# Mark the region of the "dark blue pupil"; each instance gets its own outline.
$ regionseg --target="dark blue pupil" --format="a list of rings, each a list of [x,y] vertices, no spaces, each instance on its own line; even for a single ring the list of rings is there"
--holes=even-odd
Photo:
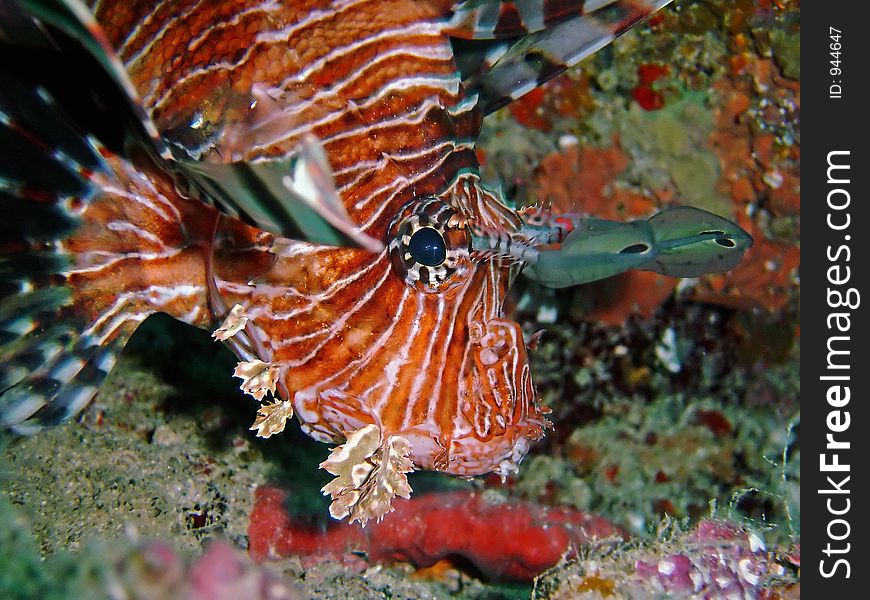
[[[444,240],[440,233],[434,229],[427,227],[418,230],[412,235],[409,244],[409,250],[414,260],[418,263],[427,266],[437,266],[444,262],[446,258],[446,249]]]

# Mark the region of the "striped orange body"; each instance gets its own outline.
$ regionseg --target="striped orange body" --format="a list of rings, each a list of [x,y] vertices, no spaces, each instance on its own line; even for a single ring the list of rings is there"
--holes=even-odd
[[[381,253],[292,242],[276,254],[269,252],[274,236],[217,214],[215,210],[164,189],[167,205],[144,206],[128,220],[142,230],[127,232],[143,241],[175,248],[170,263],[152,262],[141,285],[156,297],[161,286],[173,287],[163,303],[124,312],[131,320],[158,309],[203,327],[215,327],[225,307],[242,304],[250,320],[248,327],[258,359],[280,366],[279,395],[292,400],[304,429],[317,439],[336,442],[364,424],[376,423],[385,435],[400,435],[411,441],[414,465],[460,475],[511,472],[546,425],[536,401],[520,326],[502,317],[502,307],[513,273],[505,263],[471,261],[464,224],[468,219],[488,228],[511,231],[520,226],[517,214],[480,185],[474,149],[482,115],[465,95],[444,30],[450,3],[413,0],[372,0],[214,3],[190,0],[157,3],[104,0],[91,7],[164,138],[197,159],[218,162],[272,158],[290,155],[304,134],[316,135],[326,150],[341,198],[351,218],[387,248]],[[405,248],[410,232],[428,222],[444,230],[449,249],[445,268],[431,269],[414,264]],[[161,210],[172,214],[175,224],[161,223]]]

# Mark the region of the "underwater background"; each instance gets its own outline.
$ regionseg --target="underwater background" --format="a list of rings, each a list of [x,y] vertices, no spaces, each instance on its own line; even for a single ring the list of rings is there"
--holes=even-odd
[[[484,179],[520,204],[547,203],[562,211],[577,209],[604,219],[645,218],[662,207],[684,202],[735,220],[756,239],[742,263],[728,274],[678,281],[647,272],[631,272],[606,281],[554,292],[519,278],[504,311],[530,335],[545,329],[530,354],[534,380],[555,428],[529,452],[516,477],[486,476],[471,482],[430,472],[410,476],[415,495],[443,494],[445,511],[428,504],[404,516],[443,531],[432,548],[401,548],[401,536],[372,535],[355,554],[331,551],[349,533],[326,533],[328,501],[319,491],[331,476],[317,468],[329,449],[289,426],[285,434],[262,441],[248,431],[255,400],[242,394],[232,376],[235,358],[205,333],[166,318],[152,317],[138,330],[92,405],[78,420],[25,439],[4,434],[0,459],[0,598],[314,597],[319,598],[450,598],[715,597],[733,590],[743,597],[795,597],[799,594],[800,478],[799,423],[800,99],[799,2],[784,0],[676,2],[583,63],[486,119],[478,148]],[[617,534],[609,541],[580,549],[579,560],[557,560],[565,549],[551,545],[557,521],[546,507],[569,507],[571,514],[598,515],[588,529]],[[303,554],[256,566],[244,555],[280,526],[309,541]],[[490,505],[465,531],[449,527],[474,492]],[[500,505],[539,521],[542,533],[511,529]],[[251,523],[256,499],[261,514],[280,521],[268,498],[292,513],[293,521]],[[536,579],[524,562],[554,553],[557,565]],[[497,534],[522,541],[520,552],[505,547]],[[434,564],[412,565],[414,555]]]

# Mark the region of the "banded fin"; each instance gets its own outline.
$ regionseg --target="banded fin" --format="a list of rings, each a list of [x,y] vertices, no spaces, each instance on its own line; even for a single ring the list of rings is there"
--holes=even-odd
[[[47,426],[57,425],[73,417],[83,410],[96,394],[100,385],[114,365],[118,354],[123,348],[132,330],[106,344],[88,344],[91,340],[72,337],[68,328],[58,325],[48,327],[45,334],[29,341],[27,348],[19,351],[10,367],[9,379],[4,378],[4,387],[0,392],[0,426],[11,429],[20,434],[32,434]],[[19,370],[28,367],[28,363],[41,365],[23,377]]]
[[[70,258],[57,241],[72,233],[81,224],[77,212],[85,208],[91,196],[87,174],[104,168],[97,146],[70,128],[46,90],[27,86],[4,72],[0,77],[0,172],[0,346],[0,424],[26,434],[39,428],[39,424],[22,422],[39,412],[39,423],[57,423],[78,412],[92,397],[126,338],[118,335],[103,346],[79,334],[88,324],[73,308],[71,290],[63,285],[64,273],[73,266]]]
[[[255,83],[250,101],[249,120],[224,133],[232,142],[228,144],[231,162],[221,163],[200,160],[178,143],[171,144],[180,168],[205,194],[202,200],[249,224],[286,238],[325,245],[359,247],[375,252],[381,252],[383,244],[364,233],[349,217],[336,189],[328,159],[319,141],[311,134],[303,137],[294,156],[288,158],[241,162],[241,150],[254,142],[258,131],[280,127],[286,116],[264,86]]]
[[[516,231],[508,231],[503,228],[485,225],[475,222],[468,222],[468,229],[471,234],[471,258],[476,261],[491,260],[499,260],[504,266],[522,263],[535,263],[541,252],[538,247],[562,243],[570,233],[578,228],[586,220],[578,213],[569,213],[557,214],[547,209],[535,206],[529,206],[517,211],[522,220],[521,225]]]
[[[206,193],[201,199],[229,215],[276,234],[298,240],[337,246],[357,246],[377,252],[383,248],[382,244],[366,235],[351,221],[337,197],[329,169],[316,162],[314,153],[302,148],[299,160],[253,165],[240,164],[223,165],[191,161],[187,153],[174,147],[184,179],[194,179]],[[133,83],[92,14],[80,0],[19,0],[18,4],[12,4],[12,14],[19,23],[36,22],[43,36],[53,42],[58,38],[68,37],[81,45],[96,60],[118,89],[126,111],[133,116],[126,128],[140,128],[137,144],[148,138],[148,150],[165,161],[173,160],[173,155],[145,110]],[[318,194],[312,199],[284,188],[278,183],[288,172],[288,167],[295,167],[296,172],[304,171],[318,186]],[[257,112],[270,119],[273,112],[268,95],[260,90],[255,90],[254,104],[258,106]],[[0,38],[6,31],[0,24]],[[10,33],[22,44],[21,37]]]
[[[154,271],[170,266],[165,258],[179,253],[185,239],[178,207],[169,200],[174,191],[172,179],[152,160],[154,154],[134,143],[142,132],[126,129],[131,120],[112,81],[95,59],[58,32],[53,32],[60,49],[0,43],[0,427],[27,434],[72,417],[90,401],[134,329],[149,315],[162,309],[190,322],[203,311],[191,312],[191,306],[201,301],[193,295],[173,304],[171,293],[151,285],[152,273],[145,264],[151,256],[164,260]],[[138,169],[129,159],[116,153],[126,146],[149,171]],[[201,211],[215,212],[197,203]]]
[[[501,39],[520,36],[546,29],[566,19],[594,11],[617,0],[561,0],[557,2],[549,2],[545,0],[467,0],[454,7],[452,16],[446,28],[446,33],[451,36],[466,39]]]
[[[468,91],[479,95],[484,114],[488,114],[521,97],[603,47],[667,4],[672,0],[616,0],[595,3],[596,10],[565,19],[511,41],[487,45],[484,55],[468,60],[456,57],[464,78],[463,83]],[[458,52],[466,51],[473,52],[474,45],[454,44]]]
[[[77,0],[18,0],[14,2],[4,2],[4,12],[9,11],[10,15],[4,15],[4,19],[14,19],[12,27],[30,22],[35,26],[25,40],[19,35],[11,34],[18,44],[46,44],[65,43],[64,37],[79,43],[101,67],[121,93],[118,97],[125,103],[125,110],[134,115],[134,121],[146,135],[155,152],[164,159],[170,159],[171,155],[160,136],[156,127],[143,107],[136,89],[127,72],[117,57],[99,25],[85,4]],[[4,26],[0,22],[0,34],[6,34]],[[33,35],[38,30],[39,36]]]

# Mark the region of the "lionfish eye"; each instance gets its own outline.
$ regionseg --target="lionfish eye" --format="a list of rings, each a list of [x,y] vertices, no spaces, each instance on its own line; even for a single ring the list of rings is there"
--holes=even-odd
[[[423,265],[434,267],[442,264],[445,260],[447,256],[447,251],[444,238],[441,233],[431,227],[423,227],[415,232],[411,237],[408,248],[414,260]]]
[[[390,255],[397,274],[410,286],[427,293],[443,292],[466,278],[473,266],[469,257],[469,235],[465,227],[458,224],[463,222],[454,206],[436,197],[420,197],[408,205],[397,217],[391,227]]]

